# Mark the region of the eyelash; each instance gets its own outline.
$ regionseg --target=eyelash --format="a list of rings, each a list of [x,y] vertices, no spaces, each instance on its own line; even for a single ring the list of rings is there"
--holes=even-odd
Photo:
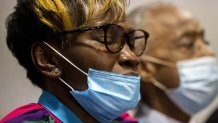
[[[104,36],[99,36],[93,35],[91,36],[92,40],[94,40],[98,42],[103,44],[104,42]]]
[[[183,45],[187,48],[190,49],[194,47],[195,42],[190,42],[186,44]]]
[[[188,43],[184,43],[182,46],[188,49],[190,49],[194,48],[195,44],[195,41],[189,41]],[[209,41],[205,40],[202,41],[207,45],[209,45]]]

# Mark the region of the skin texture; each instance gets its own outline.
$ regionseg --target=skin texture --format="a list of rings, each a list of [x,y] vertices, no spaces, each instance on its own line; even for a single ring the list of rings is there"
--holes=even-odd
[[[124,47],[120,52],[113,54],[108,51],[107,50],[104,44],[98,42],[91,37],[97,34],[100,32],[94,31],[95,32],[90,31],[84,32],[79,34],[72,38],[71,45],[66,46],[65,48],[61,48],[61,44],[56,41],[49,41],[48,43],[52,46],[73,63],[87,73],[89,68],[93,68],[99,70],[109,71],[117,73],[133,75],[139,75],[138,69],[139,59],[129,48],[126,43]],[[87,113],[77,102],[69,93],[70,89],[59,80],[58,81],[58,77],[60,77],[67,82],[70,86],[76,90],[82,91],[87,89],[88,87],[86,78],[88,77],[69,64],[43,43],[35,43],[32,47],[32,57],[36,67],[43,74],[44,78],[44,86],[68,107],[84,122],[96,122],[96,120]],[[122,26],[127,33],[132,29],[126,21],[118,22],[118,25]],[[58,72],[54,70],[58,68]]]
[[[131,19],[136,18],[134,14],[141,12],[143,22],[137,25],[140,26],[150,34],[146,51],[143,55],[147,55],[172,63],[172,67],[166,66],[155,63],[149,60],[143,59],[141,63],[140,70],[141,78],[142,76],[141,85],[142,101],[154,109],[180,121],[185,123],[189,121],[190,116],[178,108],[167,96],[164,91],[163,91],[152,84],[152,80],[156,80],[164,85],[169,88],[175,88],[179,86],[179,78],[176,67],[176,62],[182,60],[205,56],[212,56],[215,54],[208,47],[207,43],[204,39],[204,31],[202,27],[195,17],[194,17],[188,12],[184,10],[178,8],[172,5],[154,6],[149,9],[142,11],[136,11],[131,13],[130,16]]]

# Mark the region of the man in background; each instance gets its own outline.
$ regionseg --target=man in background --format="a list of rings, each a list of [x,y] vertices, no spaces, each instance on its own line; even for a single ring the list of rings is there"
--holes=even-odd
[[[216,97],[218,82],[216,58],[214,56],[214,52],[208,47],[208,43],[204,38],[204,30],[196,18],[188,12],[170,3],[155,3],[145,6],[139,7],[129,14],[129,18],[134,26],[142,28],[149,32],[150,35],[145,53],[141,57],[142,61],[141,66],[141,87],[142,101],[136,110],[135,116],[139,119],[139,122],[146,123],[176,123],[180,122],[185,123],[190,122],[191,116],[192,116],[207,106]]]

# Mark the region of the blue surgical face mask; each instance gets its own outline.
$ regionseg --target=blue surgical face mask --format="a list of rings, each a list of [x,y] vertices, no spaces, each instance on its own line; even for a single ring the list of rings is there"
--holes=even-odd
[[[92,69],[90,68],[88,72],[88,74],[80,69],[62,55],[52,47],[48,44],[45,41],[44,43],[52,49],[70,64],[74,66],[88,77],[87,81],[88,85],[88,89],[84,91],[79,91],[75,90],[66,82],[61,78],[58,78],[73,91],[70,91],[71,94],[86,111],[98,121],[101,122],[105,123],[110,122],[114,119],[118,117],[125,112],[135,107],[140,99],[140,77],[138,76],[133,76],[125,75],[109,72]]]
[[[174,89],[170,89],[165,86],[156,80],[154,80],[153,84],[161,89],[165,91],[168,96],[178,107],[185,112],[190,115],[194,115],[195,114],[207,106],[217,97],[218,87],[218,69],[217,65],[216,58],[211,56],[206,56],[204,57],[203,57],[187,60],[177,62],[176,65],[179,76],[180,83],[178,87]],[[156,58],[150,56],[146,56],[149,61],[154,61],[154,63],[158,63],[166,66],[173,67],[173,64]]]

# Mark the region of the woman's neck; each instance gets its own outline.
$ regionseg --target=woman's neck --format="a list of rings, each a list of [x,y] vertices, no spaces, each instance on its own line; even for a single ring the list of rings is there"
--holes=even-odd
[[[97,122],[95,118],[94,118],[82,108],[80,104],[76,101],[70,93],[70,92],[69,88],[65,87],[66,86],[60,83],[62,82],[54,82],[53,80],[52,84],[49,85],[49,88],[47,85],[47,89],[54,95],[67,107],[83,122],[95,123]]]

